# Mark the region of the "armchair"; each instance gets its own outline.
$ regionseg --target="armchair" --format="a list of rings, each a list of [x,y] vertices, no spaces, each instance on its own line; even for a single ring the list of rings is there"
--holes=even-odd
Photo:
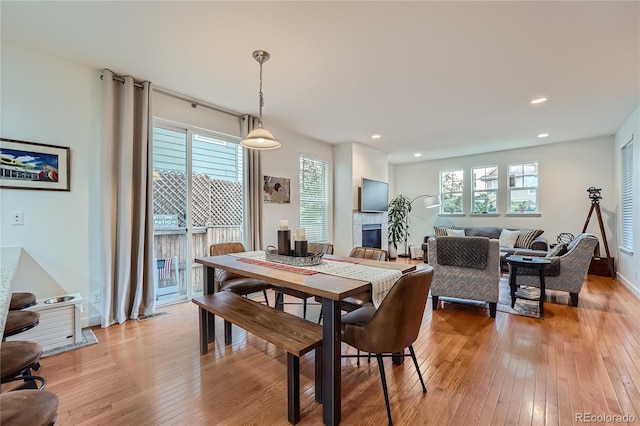
[[[439,297],[450,297],[488,302],[491,317],[495,319],[499,294],[499,282],[500,278],[499,259],[499,245],[498,240],[481,237],[439,237],[428,239],[428,262],[434,269],[431,291],[433,310],[437,310],[439,305]]]
[[[560,256],[554,256],[552,251],[547,257],[551,262],[551,266],[545,270],[545,286],[546,290],[556,290],[569,292],[572,306],[578,307],[578,296],[580,292],[598,241],[594,234],[586,233],[582,233],[567,245],[567,252]],[[517,268],[516,284],[533,287],[539,287],[538,271],[525,268]]]

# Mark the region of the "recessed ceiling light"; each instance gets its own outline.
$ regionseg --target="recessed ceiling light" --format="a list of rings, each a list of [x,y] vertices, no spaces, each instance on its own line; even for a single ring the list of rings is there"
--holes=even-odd
[[[370,137],[373,139],[380,139],[381,137],[381,135],[379,134],[375,134]]]
[[[420,157],[423,155],[420,153],[414,153],[414,157]]]
[[[537,97],[539,98],[535,98],[530,101],[531,104],[537,104],[542,103],[547,101],[547,98],[545,97]]]
[[[539,138],[545,138],[549,136],[549,133],[541,133],[536,136]]]

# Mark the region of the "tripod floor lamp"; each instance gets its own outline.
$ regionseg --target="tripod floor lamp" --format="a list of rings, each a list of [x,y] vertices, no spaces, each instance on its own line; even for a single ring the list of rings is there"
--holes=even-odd
[[[440,195],[433,195],[423,194],[415,197],[411,200],[409,204],[405,222],[405,253],[402,257],[409,257],[409,247],[408,243],[409,233],[409,212],[411,211],[413,203],[420,198],[424,198],[424,206],[428,209],[438,207],[441,205]]]

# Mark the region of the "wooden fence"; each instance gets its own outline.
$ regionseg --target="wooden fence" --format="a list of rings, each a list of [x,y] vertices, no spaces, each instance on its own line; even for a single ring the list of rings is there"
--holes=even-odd
[[[242,226],[215,226],[211,227],[197,227],[192,230],[191,257],[187,262],[186,255],[186,230],[183,228],[165,229],[154,231],[154,259],[171,258],[178,255],[179,271],[178,283],[180,294],[186,294],[185,269],[186,265],[191,265],[191,279],[192,293],[202,292],[203,288],[202,265],[195,262],[195,258],[209,255],[209,248],[211,244],[239,241],[243,241]],[[169,280],[159,282],[159,287],[165,287],[174,284],[176,279],[173,272]]]

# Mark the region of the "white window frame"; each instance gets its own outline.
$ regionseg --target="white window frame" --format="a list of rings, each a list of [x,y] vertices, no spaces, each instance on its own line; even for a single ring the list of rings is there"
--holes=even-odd
[[[299,205],[299,217],[300,227],[305,229],[306,237],[309,242],[329,242],[329,162],[316,158],[300,152],[299,161]],[[309,185],[306,181],[305,168],[305,162],[311,162],[320,167],[320,172],[323,176],[323,182],[318,186]],[[309,208],[318,210],[312,217],[306,217],[304,212]]]
[[[538,161],[522,161],[524,162],[510,163],[507,166],[507,213],[510,214],[517,213],[536,214],[540,211],[539,207],[540,193],[539,179],[540,171]],[[531,194],[535,194],[535,209],[531,209],[531,204],[525,205],[526,211],[521,211],[512,206],[513,194],[516,191],[527,191]],[[536,185],[524,185],[525,178],[536,176]],[[538,170],[534,173],[525,173],[524,170],[526,165],[531,165],[535,163],[535,169]],[[522,166],[522,172],[518,174],[511,174],[511,167]],[[517,186],[517,179],[522,179],[523,183],[522,186]]]
[[[446,170],[440,172],[440,192],[441,198],[440,215],[459,215],[464,214],[464,169],[455,169],[453,170]],[[445,190],[443,183],[446,175],[454,175],[457,173],[461,173],[460,186],[459,190],[451,191],[453,190]],[[446,201],[449,197],[453,197],[454,196],[459,196],[461,201],[460,211],[456,211],[450,212],[445,211]]]
[[[499,181],[499,167],[495,165],[493,166],[489,166],[473,167],[471,171],[472,188],[471,191],[471,214],[475,214],[479,215],[484,214],[497,214],[498,212],[499,193],[498,192],[500,184]],[[480,201],[476,197],[476,193],[493,194],[495,201],[495,205],[494,209],[488,210],[476,211],[476,201]],[[496,188],[489,188],[477,189],[476,186],[479,179],[475,179],[476,171],[484,171],[484,176],[486,176],[494,171],[495,171],[495,179],[491,179],[497,183]]]
[[[633,205],[633,138],[621,148],[621,213],[620,224],[621,222],[621,249],[633,254],[633,215],[634,217]]]

